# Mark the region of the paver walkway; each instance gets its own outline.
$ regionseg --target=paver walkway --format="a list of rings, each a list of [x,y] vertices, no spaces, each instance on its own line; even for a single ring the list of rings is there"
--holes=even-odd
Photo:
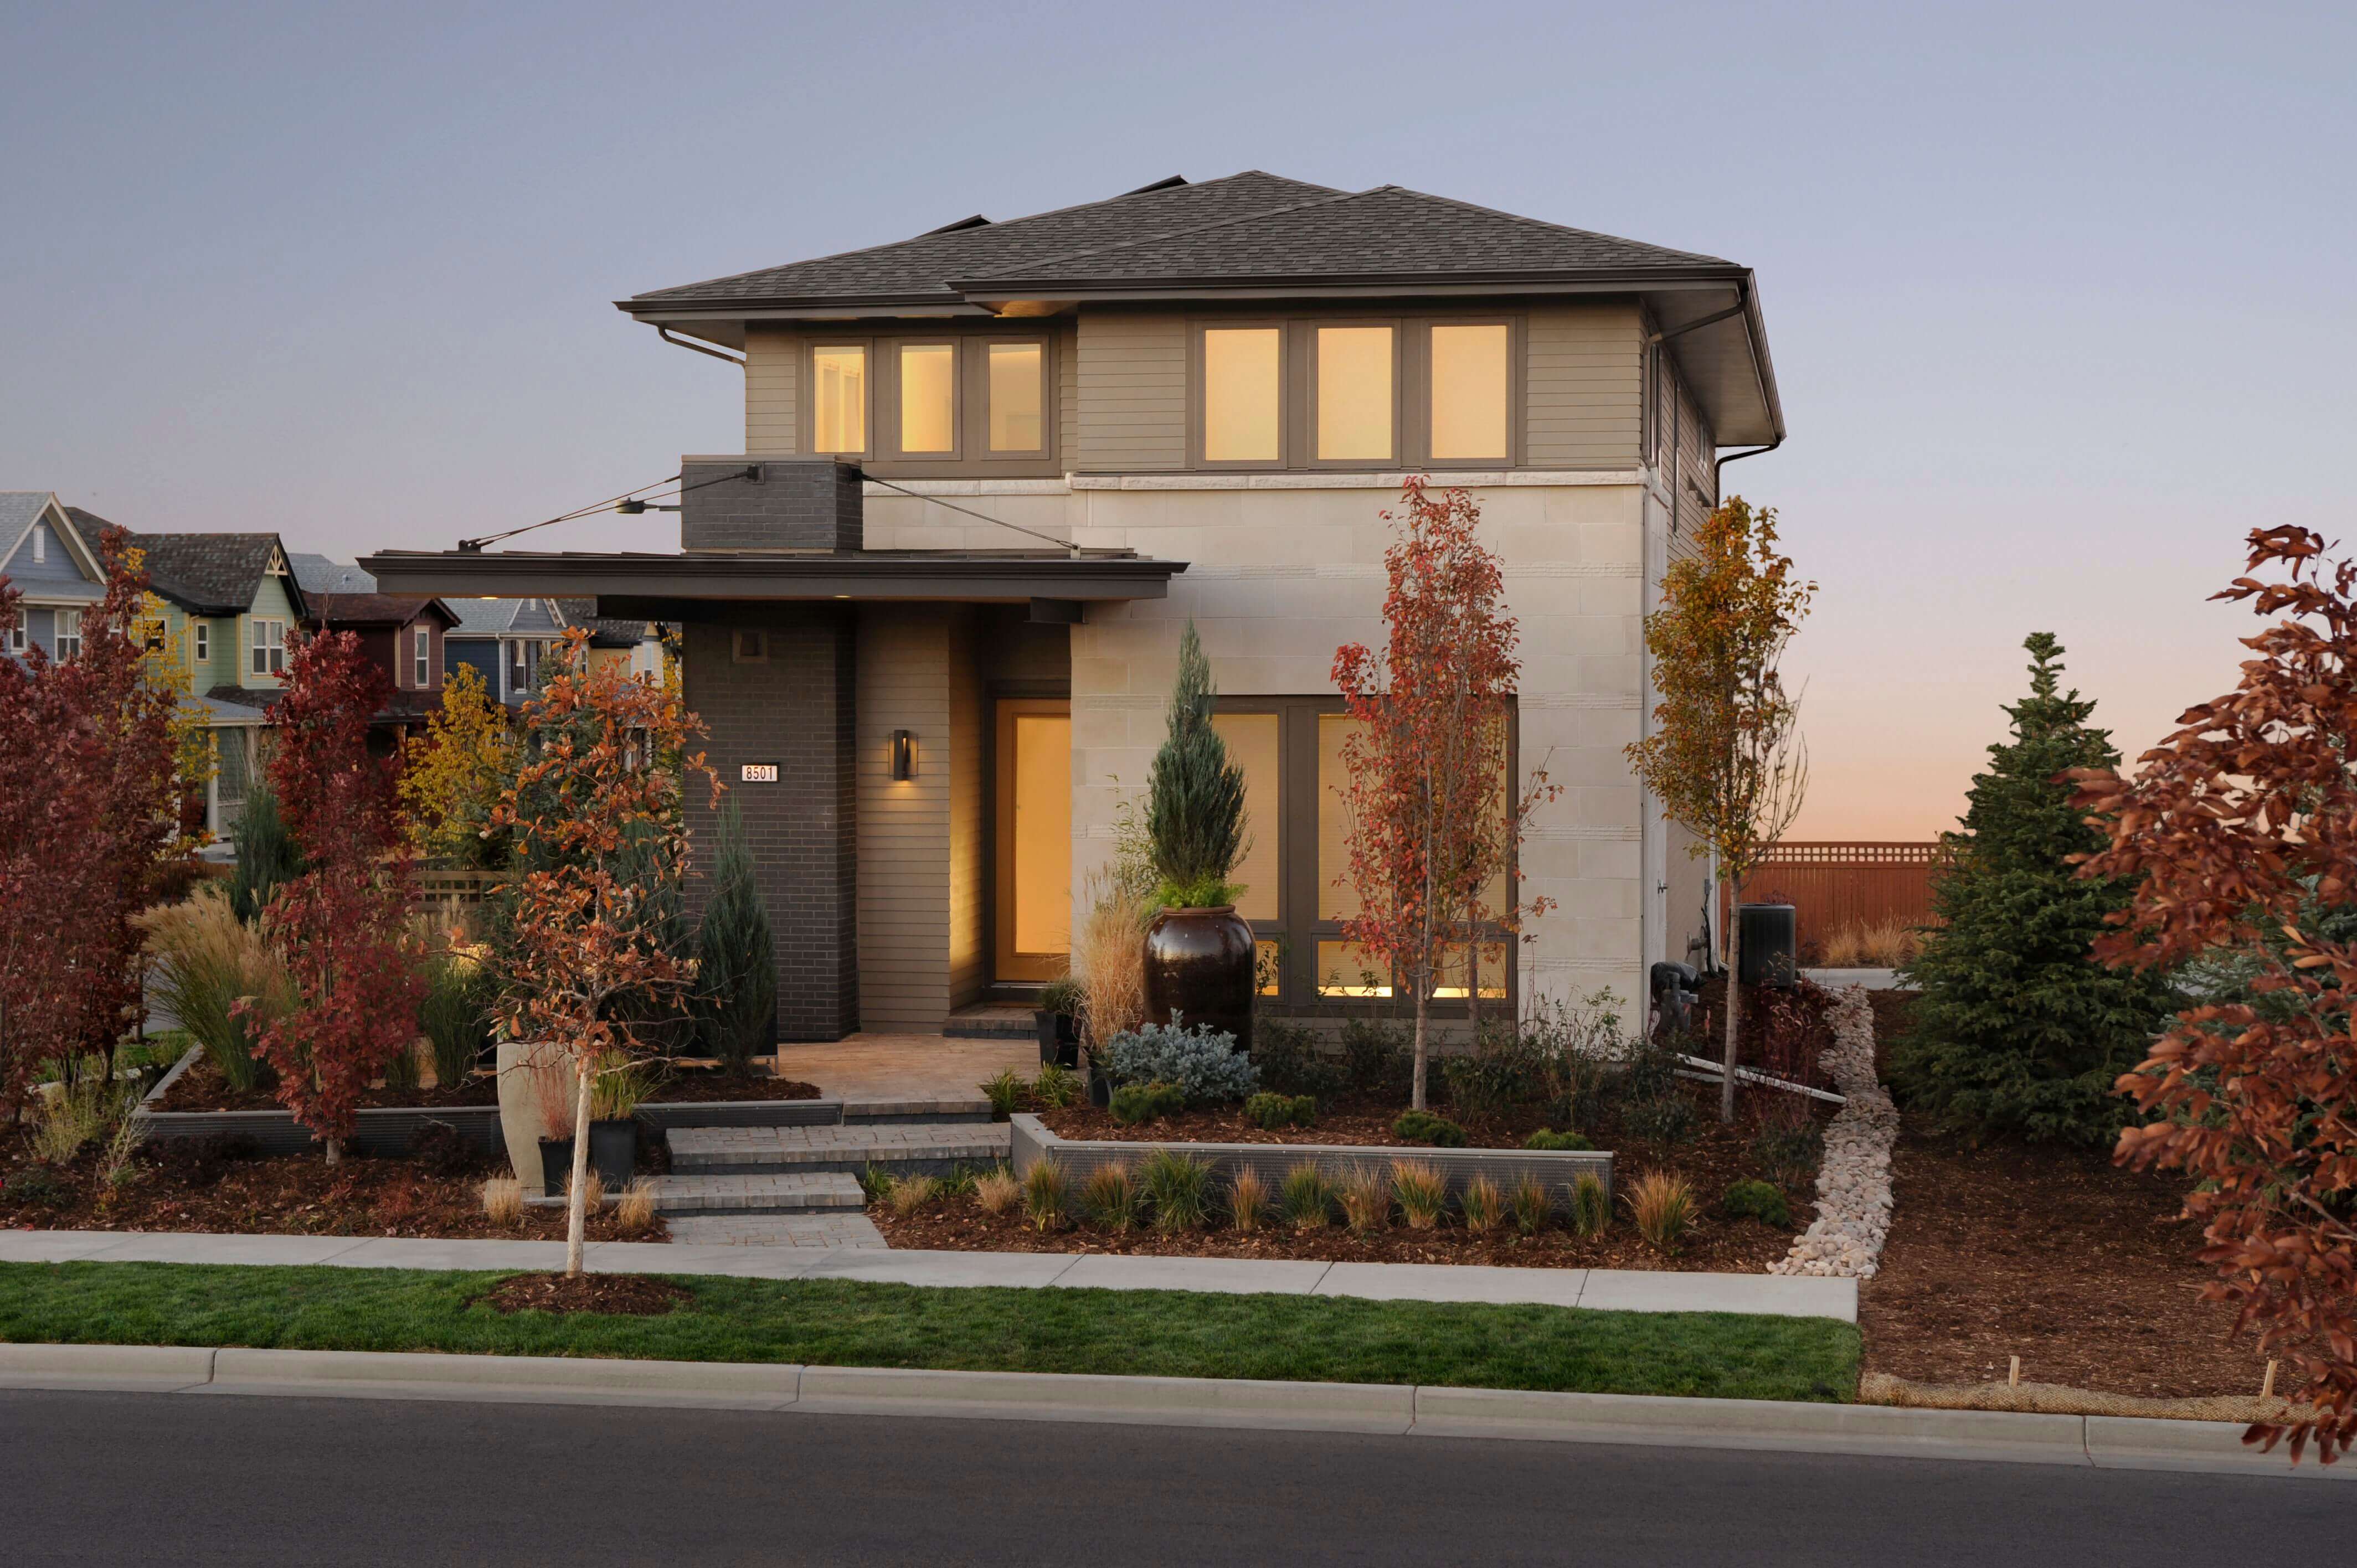
[[[1008,1069],[1028,1079],[1039,1069],[1036,1040],[954,1039],[936,1035],[858,1033],[837,1042],[780,1045],[776,1057],[779,1075],[816,1084],[825,1098],[851,1101],[920,1101],[974,1099],[982,1082]]]
[[[585,1262],[594,1272],[706,1274],[779,1279],[852,1278],[926,1286],[1143,1289],[1546,1305],[1630,1311],[1698,1311],[1829,1317],[1856,1322],[1857,1282],[1851,1279],[1691,1273],[1136,1257],[1093,1253],[1015,1253],[875,1250],[857,1245],[821,1251],[802,1246],[605,1242],[588,1245]],[[0,1231],[0,1263],[90,1260],[450,1270],[540,1270],[563,1266],[563,1242],[71,1231]]]

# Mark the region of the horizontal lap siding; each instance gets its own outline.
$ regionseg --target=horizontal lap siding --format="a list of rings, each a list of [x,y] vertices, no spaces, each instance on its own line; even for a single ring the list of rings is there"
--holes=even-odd
[[[1080,322],[1078,446],[1075,470],[1093,472],[1157,471],[1182,469],[1187,460],[1187,340],[1185,318],[1175,315],[1083,316]]]
[[[1533,467],[1631,467],[1639,462],[1642,411],[1641,338],[1638,314],[1632,306],[1598,306],[1533,310],[1528,319],[1525,415],[1525,462]]]
[[[798,359],[802,339],[793,334],[758,331],[748,334],[745,375],[746,413],[745,450],[748,455],[790,456],[798,452],[797,405]]]
[[[951,612],[946,607],[875,607],[862,615],[857,668],[858,908],[863,1028],[935,1031],[950,1012],[952,790],[954,775],[951,731],[950,660]],[[917,745],[916,776],[898,783],[890,778],[890,732],[912,730]]]

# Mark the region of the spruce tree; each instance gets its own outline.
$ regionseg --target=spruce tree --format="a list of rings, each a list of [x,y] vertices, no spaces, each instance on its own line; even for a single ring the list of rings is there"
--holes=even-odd
[[[727,800],[718,813],[714,892],[702,918],[699,945],[698,985],[703,1000],[703,1018],[709,1047],[732,1070],[744,1071],[751,1057],[775,1048],[776,980],[772,934],[758,886],[737,802]]]
[[[2095,703],[2060,690],[2062,648],[2050,633],[2030,635],[2030,693],[2007,708],[2013,736],[1990,747],[1991,768],[1975,778],[1960,832],[1944,835],[1953,861],[1932,889],[1937,926],[1906,975],[1922,993],[1892,1057],[1893,1079],[1911,1106],[1967,1137],[2105,1144],[2130,1117],[2128,1104],[2111,1092],[2115,1079],[2136,1065],[2173,1004],[2169,986],[2156,976],[2106,969],[2089,955],[2106,915],[2127,906],[2131,888],[2122,881],[2081,879],[2067,857],[2097,851],[2104,840],[2072,806],[2065,769],[2115,768],[2121,759],[2106,731],[2088,725]]]
[[[1210,668],[1191,619],[1185,628],[1168,720],[1168,736],[1150,767],[1147,825],[1155,871],[1161,882],[1156,897],[1167,906],[1195,907],[1232,903],[1236,891],[1225,879],[1244,851],[1244,781],[1211,722],[1215,700]]]

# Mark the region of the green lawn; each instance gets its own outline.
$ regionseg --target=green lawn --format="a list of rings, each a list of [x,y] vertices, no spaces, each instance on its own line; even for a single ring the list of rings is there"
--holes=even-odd
[[[1442,1385],[1828,1402],[1849,1400],[1857,1381],[1858,1331],[1838,1320],[1718,1314],[1639,1314],[1531,1306],[1132,1291],[918,1287],[848,1281],[780,1282],[693,1276],[694,1302],[659,1318],[528,1313],[508,1316],[468,1303],[504,1274],[139,1263],[0,1264],[0,1340],[518,1354]]]

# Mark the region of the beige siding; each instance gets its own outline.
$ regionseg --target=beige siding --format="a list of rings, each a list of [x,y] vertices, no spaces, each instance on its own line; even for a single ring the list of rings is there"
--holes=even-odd
[[[1711,510],[1712,467],[1716,444],[1706,420],[1682,383],[1678,384],[1676,484],[1678,535],[1690,538]]]
[[[877,607],[862,615],[856,651],[856,728],[857,889],[861,1026],[868,1031],[937,1031],[951,1010],[952,794],[961,771],[951,724],[951,609],[947,607]],[[899,783],[890,778],[890,732],[908,727],[919,737],[919,763],[915,779]]]
[[[745,374],[746,413],[745,452],[749,455],[792,456],[798,451],[797,404],[797,377],[801,338],[791,333],[756,330],[748,333]]]
[[[953,770],[950,782],[949,940],[948,961],[950,1002],[960,1007],[980,995],[988,984],[987,932],[988,891],[985,885],[985,842],[989,827],[985,811],[985,737],[990,721],[980,659],[981,634],[971,613],[962,614],[952,634],[949,691],[948,759]]]
[[[1706,966],[1702,954],[1688,945],[1705,935],[1705,905],[1709,886],[1707,857],[1689,854],[1688,849],[1697,842],[1689,831],[1673,822],[1667,825],[1667,921],[1666,957],[1672,961]]]
[[[1641,333],[1636,307],[1615,305],[1534,309],[1528,317],[1525,463],[1542,468],[1631,467],[1639,461],[1643,396]]]
[[[1055,343],[1057,418],[1058,422],[1057,450],[1062,469],[1069,474],[1078,465],[1080,394],[1079,362],[1080,355],[1078,324],[1068,319],[1058,326]]]
[[[1187,332],[1185,319],[1177,314],[1087,315],[1079,322],[1078,442],[1074,472],[1146,472],[1181,469],[1187,461]]]

